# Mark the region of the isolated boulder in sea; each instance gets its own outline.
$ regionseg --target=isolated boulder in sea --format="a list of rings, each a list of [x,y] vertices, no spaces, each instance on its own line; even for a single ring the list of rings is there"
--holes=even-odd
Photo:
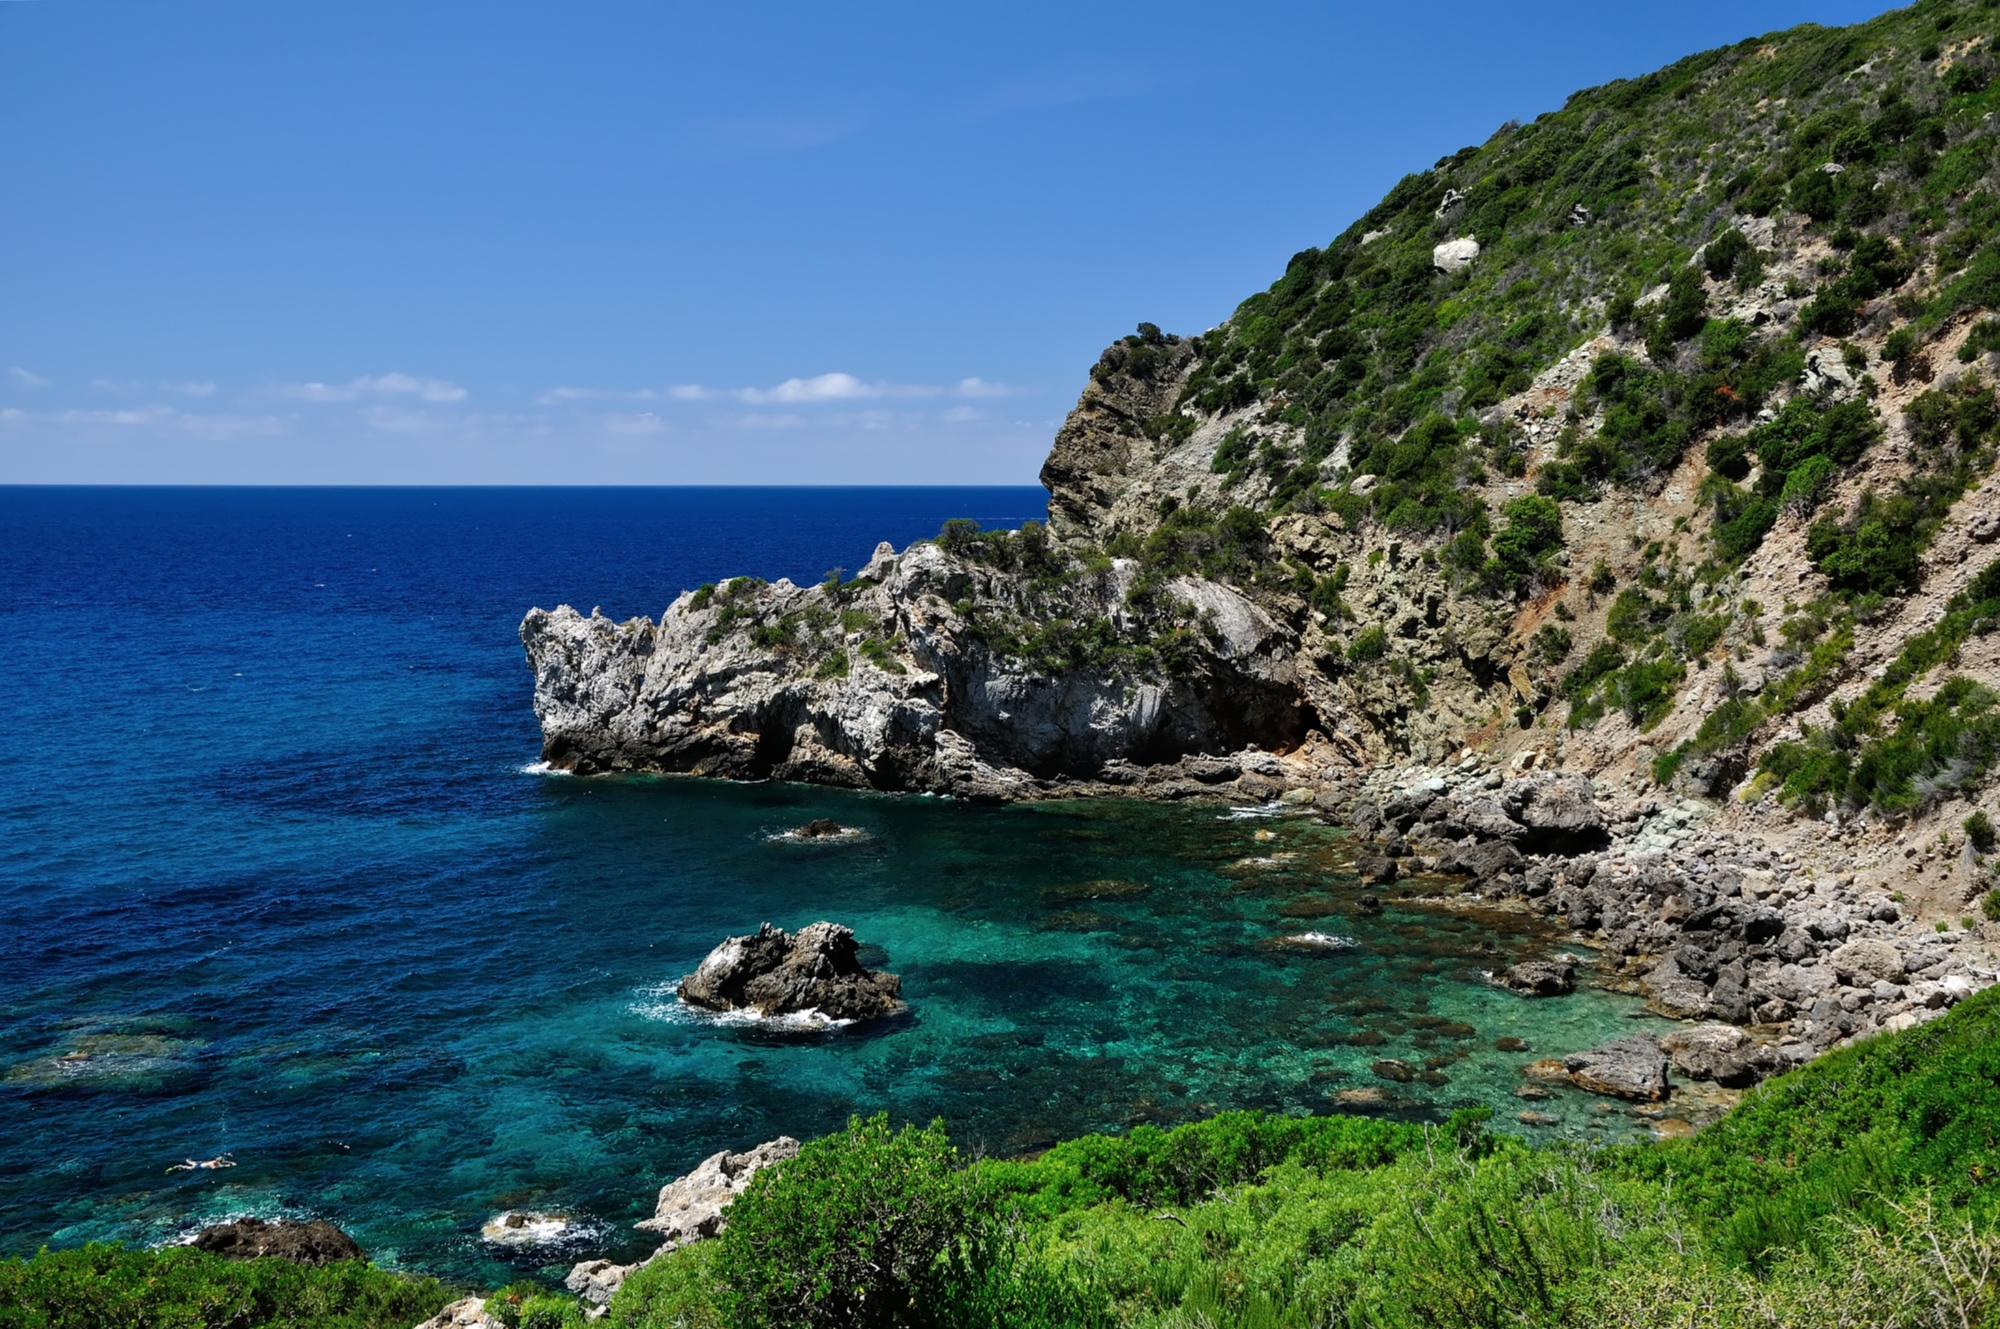
[[[1571,1054],[1562,1060],[1570,1082],[1590,1092],[1641,1101],[1662,1102],[1668,1095],[1668,1057],[1656,1039],[1647,1034],[1634,1034],[1609,1041],[1589,1051]]]
[[[639,1229],[663,1234],[667,1241],[645,1262],[622,1266],[603,1259],[580,1262],[571,1268],[564,1285],[576,1296],[599,1305],[608,1305],[625,1279],[648,1261],[682,1246],[717,1235],[724,1225],[724,1210],[748,1185],[759,1170],[797,1156],[800,1146],[796,1139],[782,1136],[743,1153],[721,1151],[709,1157],[688,1174],[664,1185],[658,1195],[654,1216],[635,1225]]]
[[[749,1009],[766,1018],[812,1011],[830,1020],[864,1020],[900,1010],[900,977],[862,967],[852,929],[822,920],[791,935],[765,922],[756,934],[729,937],[708,954],[696,972],[680,981],[679,997],[692,1006],[719,1011]]]
[[[1498,977],[1503,986],[1521,995],[1535,997],[1566,995],[1574,991],[1577,963],[1574,957],[1563,955],[1554,960],[1528,961],[1508,967]]]
[[[852,834],[850,830],[832,818],[816,818],[798,827],[791,833],[793,837],[802,840],[839,838]]]
[[[268,1222],[253,1216],[205,1228],[193,1240],[194,1248],[229,1259],[280,1258],[297,1264],[319,1266],[339,1261],[366,1259],[364,1251],[350,1236],[325,1220]]]

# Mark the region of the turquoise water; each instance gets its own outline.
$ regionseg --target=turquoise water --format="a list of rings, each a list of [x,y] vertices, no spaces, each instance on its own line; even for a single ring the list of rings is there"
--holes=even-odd
[[[655,614],[681,586],[741,569],[799,579],[970,510],[1001,522],[1035,514],[1035,491],[710,493],[0,491],[0,541],[20,711],[0,772],[0,945],[0,1237],[11,1252],[98,1238],[168,1241],[225,1214],[313,1214],[341,1223],[381,1261],[487,1282],[597,1254],[642,1254],[630,1230],[659,1184],[716,1149],[829,1131],[856,1112],[943,1119],[963,1146],[1014,1155],[1083,1131],[1189,1120],[1224,1108],[1381,1111],[1427,1119],[1472,1102],[1556,1118],[1535,1133],[1601,1139],[1638,1124],[1578,1094],[1527,1104],[1513,1097],[1522,1063],[1631,1029],[1635,1003],[1603,992],[1531,1003],[1492,988],[1482,971],[1551,946],[1519,916],[1466,917],[1395,899],[1380,916],[1360,913],[1344,834],[1308,816],[1118,802],[990,809],[930,799],[672,779],[587,781],[533,773],[536,741],[514,626],[524,605],[562,600]],[[806,1036],[690,1016],[671,988],[725,933],[822,919],[846,922],[903,981],[911,1014],[876,1025]],[[479,1224],[507,1206],[554,1210],[579,1220],[570,1244],[510,1255],[480,1241]],[[858,844],[798,844],[771,836],[818,815],[865,829]],[[168,1173],[170,1163],[228,1152],[233,1170]]]

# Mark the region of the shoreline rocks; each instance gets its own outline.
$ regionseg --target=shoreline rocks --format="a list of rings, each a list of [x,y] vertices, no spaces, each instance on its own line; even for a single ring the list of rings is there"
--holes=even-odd
[[[1374,843],[1362,847],[1363,881],[1391,881],[1425,873],[1467,878],[1461,889],[1485,905],[1514,907],[1566,926],[1576,940],[1599,948],[1608,983],[1638,990],[1662,1016],[1736,1029],[1744,1043],[1693,1030],[1669,1048],[1681,1073],[1728,1087],[1743,1087],[1870,1033],[1920,1024],[1997,978],[1966,945],[1973,936],[1916,929],[1893,900],[1855,887],[1851,873],[1813,871],[1798,855],[1775,848],[1756,832],[1718,830],[1715,810],[1692,800],[1615,797],[1580,775],[1533,771],[1511,778],[1470,753],[1441,767],[1376,768],[1363,779],[1350,806],[1327,809]],[[1519,992],[1542,983],[1538,968],[1495,979]]]
[[[1570,1054],[1562,1059],[1562,1064],[1572,1083],[1590,1092],[1642,1102],[1662,1102],[1669,1094],[1668,1072],[1669,1059],[1656,1038],[1646,1034],[1633,1034],[1606,1042],[1589,1051]]]
[[[232,1260],[276,1258],[307,1266],[321,1266],[339,1261],[367,1259],[364,1251],[352,1237],[325,1220],[298,1221],[289,1219],[272,1222],[251,1216],[231,1222],[205,1227],[190,1244],[196,1249]]]
[[[1574,956],[1562,955],[1553,960],[1523,962],[1509,967],[1497,976],[1497,981],[1509,990],[1528,997],[1546,997],[1566,995],[1575,991],[1575,978],[1578,962]]]
[[[658,1194],[653,1217],[633,1225],[639,1230],[662,1233],[666,1241],[643,1261],[623,1266],[602,1258],[574,1264],[564,1284],[575,1295],[601,1306],[608,1305],[625,1279],[652,1260],[678,1248],[717,1235],[725,1225],[727,1208],[761,1170],[796,1157],[801,1144],[794,1138],[782,1136],[742,1153],[716,1152],[684,1176],[665,1184]]]
[[[899,976],[865,968],[858,959],[858,947],[851,929],[822,920],[791,935],[765,922],[755,934],[729,937],[711,951],[696,971],[680,982],[677,995],[689,1005],[712,1011],[751,1010],[763,1019],[808,1014],[830,1021],[861,1021],[903,1010]]]

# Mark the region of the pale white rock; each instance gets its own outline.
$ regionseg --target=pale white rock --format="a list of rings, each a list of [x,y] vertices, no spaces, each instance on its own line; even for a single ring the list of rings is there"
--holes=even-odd
[[[437,1315],[417,1325],[414,1329],[504,1329],[502,1321],[486,1313],[484,1298],[468,1297],[448,1304]]]
[[[1461,270],[1471,265],[1481,252],[1479,242],[1471,235],[1441,242],[1433,248],[1433,263],[1435,268],[1449,273]]]
[[[782,1136],[741,1154],[722,1150],[704,1160],[692,1172],[663,1186],[658,1196],[654,1216],[635,1225],[638,1229],[664,1234],[666,1250],[714,1235],[723,1225],[723,1210],[747,1187],[759,1170],[798,1156],[799,1141]]]

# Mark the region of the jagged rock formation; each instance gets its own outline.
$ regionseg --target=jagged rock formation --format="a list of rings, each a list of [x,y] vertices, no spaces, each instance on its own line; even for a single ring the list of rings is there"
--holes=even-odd
[[[765,922],[755,934],[730,937],[713,949],[694,973],[681,980],[677,994],[687,1004],[712,1011],[750,1010],[764,1018],[810,1013],[834,1021],[866,1020],[901,1010],[899,976],[862,967],[852,929],[822,921],[790,934]]]
[[[661,770],[734,778],[765,778],[1002,799],[1034,792],[1038,778],[1082,776],[1129,783],[1119,764],[1152,765],[1196,754],[1294,746],[1304,737],[1311,716],[1301,697],[1291,635],[1240,592],[1200,578],[1177,578],[1159,590],[1169,611],[1196,624],[1181,664],[1137,677],[1115,663],[1052,674],[997,650],[974,612],[1033,600],[1030,575],[998,569],[924,542],[898,555],[885,546],[855,583],[843,588],[739,584],[708,595],[685,593],[660,618],[619,623],[566,608],[530,611],[520,631],[534,674],[546,761],[577,772]],[[1124,559],[1058,589],[1072,611],[1112,624],[1139,570]]]

